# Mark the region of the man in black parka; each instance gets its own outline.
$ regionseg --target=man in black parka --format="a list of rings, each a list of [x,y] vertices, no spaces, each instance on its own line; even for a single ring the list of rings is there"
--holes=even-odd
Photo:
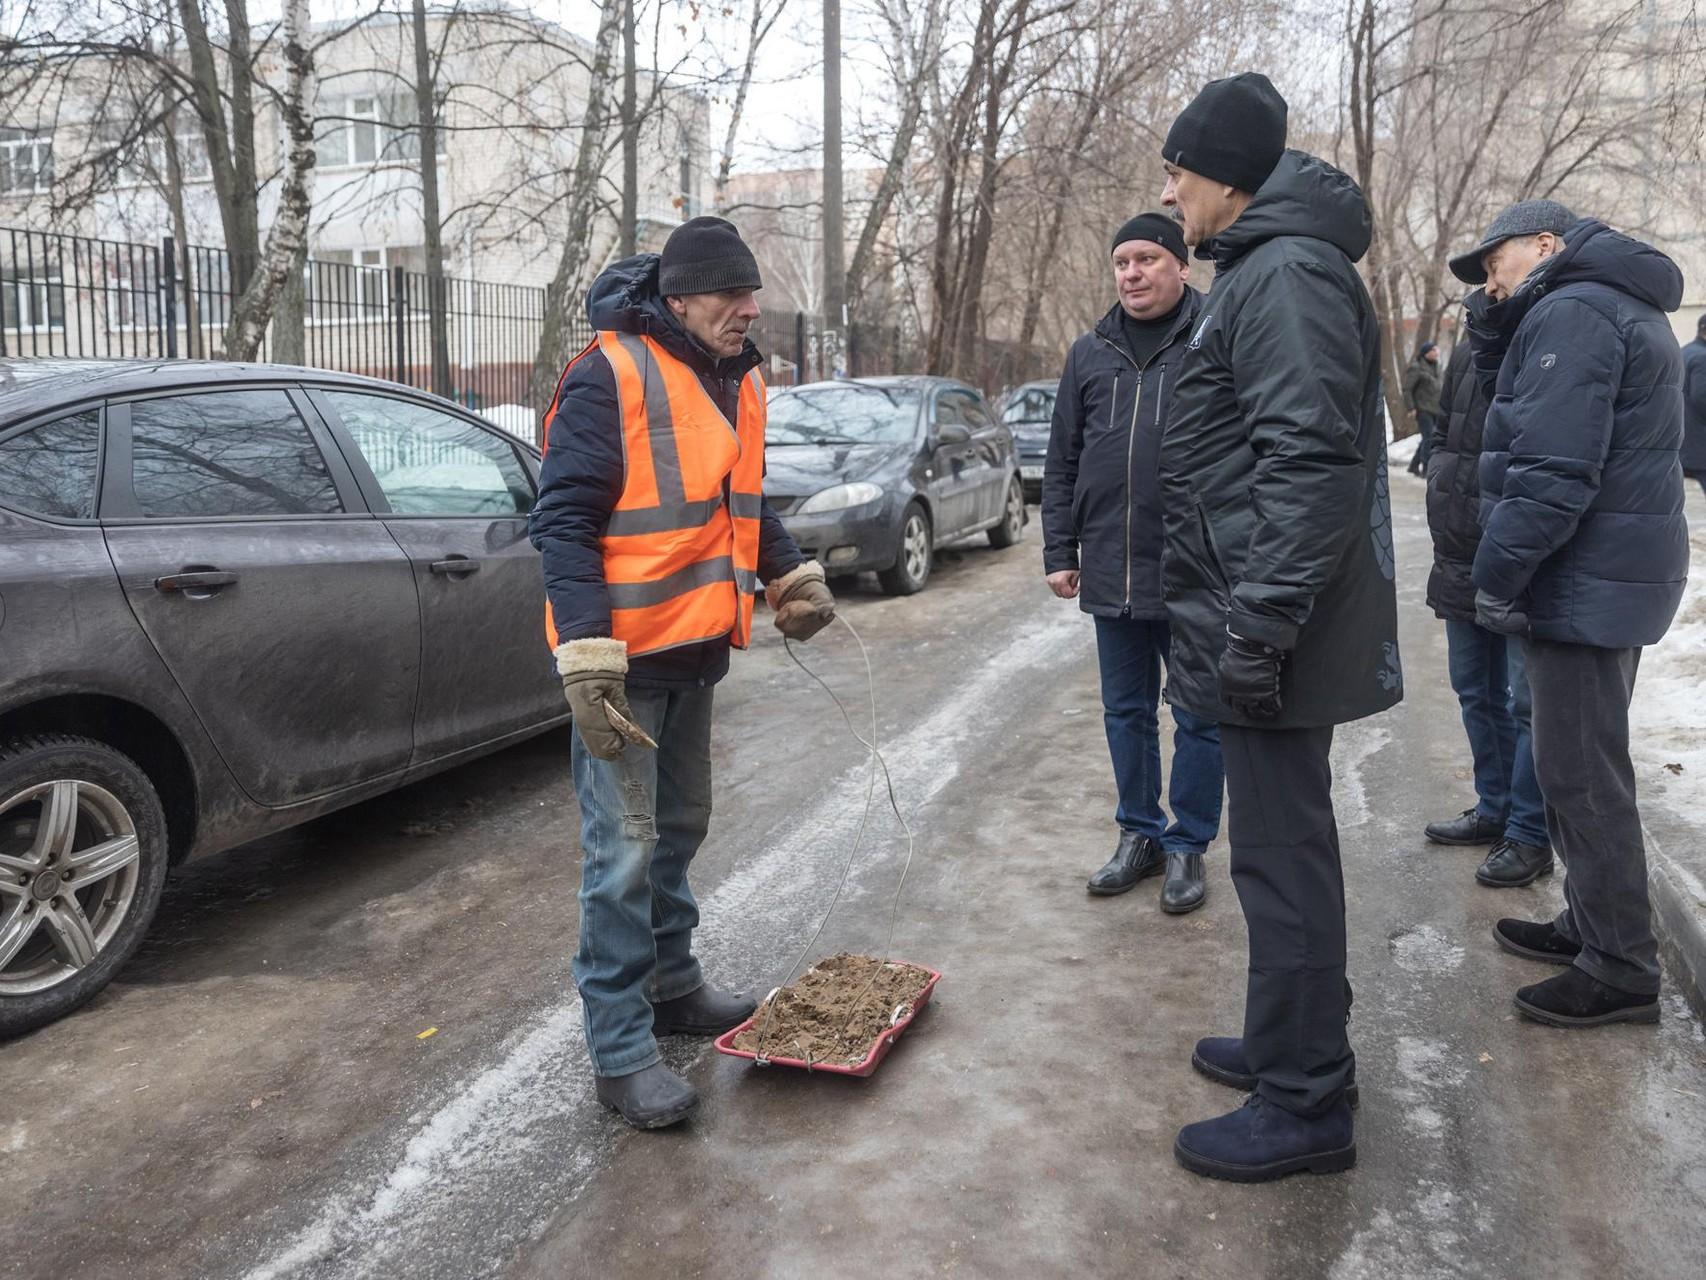
[[[1517,990],[1514,1004],[1528,1018],[1561,1027],[1659,1021],[1659,973],[1627,716],[1643,647],[1660,641],[1676,614],[1688,577],[1689,545],[1680,454],[1683,442],[1683,360],[1666,314],[1680,305],[1682,273],[1665,254],[1590,218],[1562,225],[1549,201],[1524,201],[1499,213],[1478,246],[1450,262],[1464,283],[1486,284],[1467,299],[1476,372],[1491,397],[1480,469],[1483,534],[1472,568],[1478,620],[1483,627],[1522,639],[1533,704],[1533,753],[1552,845],[1566,866],[1565,910],[1552,921],[1499,920],[1494,937],[1507,952],[1566,967],[1555,977]]]
[[[1171,915],[1196,910],[1206,899],[1203,853],[1218,831],[1224,788],[1216,720],[1175,708],[1174,752],[1168,794],[1173,813],[1170,825],[1161,805],[1162,775],[1158,716],[1163,666],[1169,662],[1169,631],[1161,587],[1161,510],[1156,466],[1172,388],[1203,299],[1188,283],[1187,247],[1175,222],[1163,214],[1145,212],[1127,221],[1113,236],[1110,253],[1119,301],[1070,349],[1056,399],[1043,489],[1044,567],[1051,590],[1062,599],[1076,599],[1095,622],[1105,726],[1119,797],[1116,821],[1120,832],[1114,855],[1087,883],[1090,894],[1112,896],[1165,869],[1159,905]]]
[[[1300,1170],[1338,1172],[1356,1162],[1348,1096],[1355,1068],[1347,1034],[1345,899],[1328,764],[1334,726],[1390,708],[1401,696],[1378,331],[1371,301],[1354,265],[1370,245],[1372,219],[1353,180],[1318,158],[1285,149],[1286,103],[1264,76],[1248,73],[1208,84],[1172,125],[1162,150],[1169,178],[1162,202],[1173,208],[1198,256],[1214,260],[1217,273],[1189,345],[1162,451],[1165,589],[1175,651],[1166,695],[1173,706],[1220,720],[1227,780],[1232,874],[1248,926],[1250,955],[1243,1037],[1199,1041],[1192,1064],[1212,1078],[1256,1091],[1244,1108],[1181,1130],[1174,1151],[1185,1168],[1210,1176],[1257,1182]]]

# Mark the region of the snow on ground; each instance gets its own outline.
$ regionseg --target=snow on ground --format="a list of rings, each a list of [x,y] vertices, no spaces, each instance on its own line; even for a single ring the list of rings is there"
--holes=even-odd
[[[1689,582],[1678,614],[1664,640],[1643,652],[1632,710],[1632,751],[1640,771],[1640,785],[1644,790],[1657,780],[1668,804],[1679,813],[1706,811],[1706,528],[1696,510],[1692,522]],[[1681,765],[1681,771],[1666,769],[1666,765]]]

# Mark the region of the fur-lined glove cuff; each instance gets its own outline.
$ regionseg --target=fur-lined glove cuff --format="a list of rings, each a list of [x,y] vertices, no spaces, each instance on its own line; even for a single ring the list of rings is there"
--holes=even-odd
[[[777,610],[808,583],[824,584],[826,580],[825,572],[816,560],[802,563],[779,579],[766,585],[765,589],[767,602],[772,610]]]
[[[628,671],[627,642],[608,637],[587,637],[559,644],[554,651],[558,673],[564,677],[603,674],[625,675]]]

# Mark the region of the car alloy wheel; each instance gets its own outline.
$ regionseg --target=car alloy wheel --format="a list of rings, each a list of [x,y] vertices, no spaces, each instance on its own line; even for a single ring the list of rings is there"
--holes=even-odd
[[[923,589],[931,571],[933,547],[931,526],[928,516],[921,507],[914,505],[908,508],[903,518],[895,560],[892,566],[879,572],[879,580],[886,594],[901,596],[914,594]]]
[[[1002,521],[988,531],[989,542],[994,548],[1003,549],[1018,544],[1022,538],[1026,520],[1026,506],[1022,483],[1016,476],[1009,480]]]
[[[0,998],[42,992],[69,980],[90,966],[119,932],[133,908],[141,878],[140,844],[135,820],[123,802],[108,789],[85,780],[61,779],[31,785],[0,802]]]

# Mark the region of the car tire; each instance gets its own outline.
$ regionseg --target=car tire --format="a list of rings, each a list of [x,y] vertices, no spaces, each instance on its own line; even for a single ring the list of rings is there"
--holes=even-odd
[[[159,795],[143,770],[130,758],[97,740],[63,735],[40,735],[14,739],[0,746],[0,957],[0,1040],[30,1032],[71,1012],[101,991],[132,957],[150,926],[163,893],[169,862],[168,828]],[[43,833],[44,821],[61,830]]]
[[[1005,509],[1000,523],[988,530],[988,539],[992,547],[1002,549],[1014,546],[1021,540],[1028,517],[1025,497],[1022,482],[1016,475],[1009,480],[1005,501]]]
[[[933,562],[933,534],[929,517],[921,505],[915,503],[908,506],[902,518],[899,544],[893,566],[879,572],[879,581],[884,593],[895,596],[907,596],[921,591],[928,580]]]

